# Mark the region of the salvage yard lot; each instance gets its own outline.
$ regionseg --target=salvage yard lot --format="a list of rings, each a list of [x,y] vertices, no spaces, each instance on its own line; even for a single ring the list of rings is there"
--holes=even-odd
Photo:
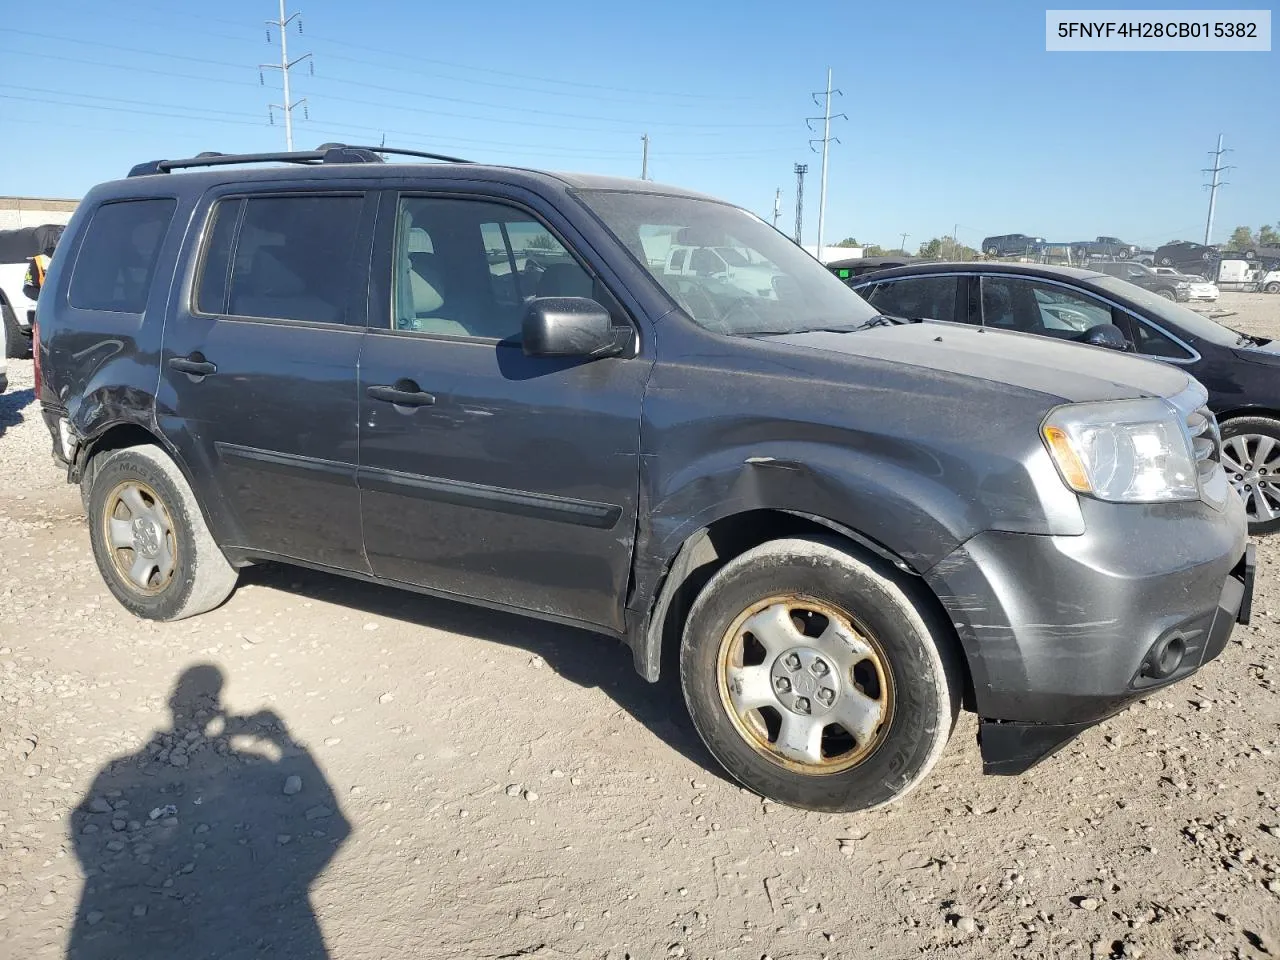
[[[291,943],[291,956],[322,957],[313,924],[333,958],[436,957],[774,957],[1280,957],[1280,539],[1261,542],[1253,624],[1238,629],[1222,658],[1187,683],[1163,691],[1092,730],[1022,778],[982,778],[972,716],[965,716],[934,774],[904,802],[865,816],[804,813],[764,802],[727,781],[695,736],[674,683],[645,684],[613,641],[568,629],[285,567],[252,567],[222,609],[175,625],[136,621],[103,587],[90,552],[78,490],[63,483],[31,393],[31,363],[10,360],[10,391],[0,397],[0,934],[4,956],[112,955],[123,939],[214,916],[261,931],[262,944]],[[1257,335],[1280,336],[1280,296],[1223,294],[1228,324]],[[187,710],[212,707],[220,673],[224,729],[191,730]],[[183,675],[176,727],[167,701]]]

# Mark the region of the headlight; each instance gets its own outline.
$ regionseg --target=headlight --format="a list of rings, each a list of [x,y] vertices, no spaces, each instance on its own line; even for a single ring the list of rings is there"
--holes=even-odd
[[[1069,405],[1053,410],[1043,423],[1042,436],[1062,476],[1071,489],[1106,501],[1137,503],[1194,500],[1199,498],[1199,488],[1190,440],[1173,407],[1161,399],[1136,400]]]

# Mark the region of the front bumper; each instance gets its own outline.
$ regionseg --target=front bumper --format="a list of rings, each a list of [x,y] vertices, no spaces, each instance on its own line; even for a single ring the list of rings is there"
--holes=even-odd
[[[1246,622],[1251,608],[1254,555],[1246,546],[1244,511],[1239,499],[1232,496],[1221,513],[1203,504],[1117,505],[1082,499],[1087,533],[1076,538],[988,532],[969,540],[925,575],[957,629],[970,669],[986,771],[1000,773],[1021,773],[1083,730],[1155,690],[1182,680],[1221,653],[1236,622]]]

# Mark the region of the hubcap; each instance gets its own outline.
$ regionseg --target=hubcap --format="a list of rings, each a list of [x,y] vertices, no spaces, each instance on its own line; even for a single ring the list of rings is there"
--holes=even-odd
[[[799,596],[776,596],[758,602],[741,613],[720,642],[718,678],[722,703],[740,735],[754,750],[779,765],[808,774],[828,774],[847,770],[864,760],[878,748],[889,725],[893,706],[893,684],[887,661],[875,636],[845,612],[826,602]]]
[[[1280,453],[1280,444],[1268,435],[1242,434],[1224,440],[1222,447],[1222,463],[1233,485],[1244,501],[1248,520],[1252,523],[1261,523],[1280,518]]]
[[[103,516],[103,529],[113,562],[122,579],[134,590],[149,595],[159,593],[171,582],[177,563],[177,547],[172,521],[166,507],[152,488],[141,481],[126,481],[114,488],[107,497]]]

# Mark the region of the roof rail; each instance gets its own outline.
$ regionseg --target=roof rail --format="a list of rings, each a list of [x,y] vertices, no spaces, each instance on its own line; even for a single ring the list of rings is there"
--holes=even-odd
[[[178,169],[270,162],[280,162],[307,165],[330,163],[382,163],[381,153],[418,157],[448,162],[465,163],[469,161],[449,156],[413,150],[382,147],[352,146],[335,143],[326,143],[311,151],[276,152],[248,154],[226,154],[213,151],[203,152],[192,158],[150,161],[134,166],[127,176],[134,177],[168,173]]]

